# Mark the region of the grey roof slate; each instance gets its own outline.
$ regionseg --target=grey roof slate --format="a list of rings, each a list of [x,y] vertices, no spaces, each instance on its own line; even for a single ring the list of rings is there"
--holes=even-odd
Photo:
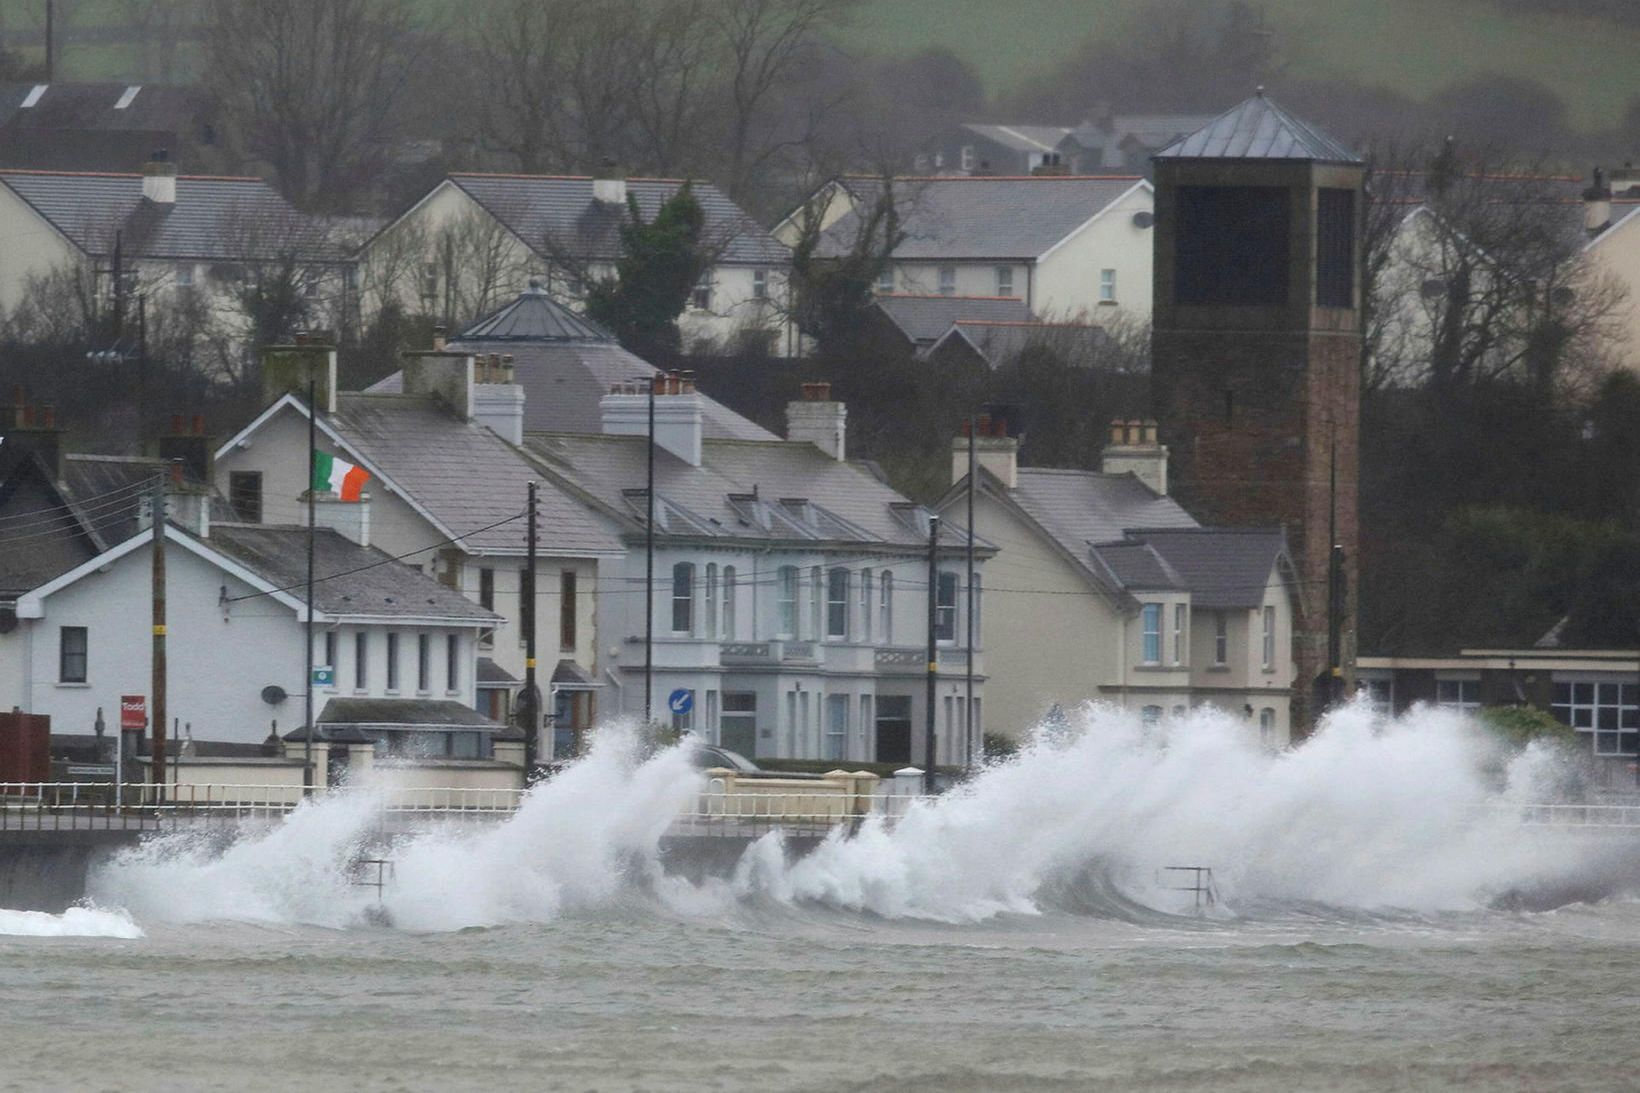
[[[920,345],[932,344],[951,329],[952,324],[961,319],[1015,321],[1028,321],[1032,316],[1024,300],[1010,297],[977,297],[899,294],[883,294],[875,297],[874,306],[911,341]]]
[[[83,83],[50,82],[40,96],[33,96],[38,81],[0,82],[0,125],[16,129],[63,129],[123,132],[184,129],[207,105],[207,94],[196,88],[176,85],[99,82]],[[22,104],[34,97],[33,105],[25,109]],[[126,96],[135,87],[135,95]],[[125,107],[115,108],[124,100]]]
[[[476,681],[479,687],[508,687],[518,685],[521,681],[502,668],[491,657],[478,657]]]
[[[701,467],[694,467],[661,450],[656,459],[657,534],[692,538],[725,538],[763,541],[872,543],[914,547],[926,542],[926,525],[920,521],[921,510],[860,465],[833,460],[811,444],[801,442],[706,440]],[[646,442],[642,437],[541,435],[525,442],[553,468],[606,504],[629,514],[629,529],[641,530],[645,514]],[[951,541],[961,540],[960,528],[946,526],[945,533]]]
[[[534,287],[504,307],[474,323],[449,343],[449,349],[477,353],[506,352],[515,357],[515,379],[525,390],[525,429],[529,432],[602,432],[601,399],[615,385],[658,374],[660,370],[619,345],[618,341],[595,324],[579,316]],[[705,435],[714,439],[778,440],[772,433],[710,398],[705,399]],[[394,373],[368,388],[368,393],[385,394],[402,392],[402,373]]]
[[[1051,152],[1070,131],[1069,127],[1055,126],[991,124],[983,123],[963,123],[961,127],[981,137],[1017,151],[1028,152]]]
[[[1246,528],[1152,529],[1136,528],[1128,531],[1128,541],[1151,548],[1179,574],[1192,592],[1192,605],[1211,609],[1254,608],[1260,605],[1271,576],[1286,553],[1286,538],[1280,528]]]
[[[1344,144],[1313,125],[1296,117],[1272,101],[1261,91],[1189,135],[1157,153],[1155,159],[1243,159],[1290,160],[1359,165],[1363,161],[1360,156]]]
[[[1036,259],[1143,180],[1136,176],[972,177],[907,178],[894,180],[904,239],[894,252],[896,260],[977,259]],[[823,257],[838,257],[850,251],[861,228],[856,212],[850,211],[838,219],[824,234],[816,251]],[[862,201],[872,203],[883,185],[878,178],[848,178],[842,183]]]
[[[619,228],[627,208],[593,201],[593,178],[587,177],[456,173],[448,180],[473,198],[530,247],[550,260],[556,253],[582,260],[612,261],[620,256]],[[710,182],[694,181],[691,188],[705,215],[705,239],[719,251],[719,261],[728,264],[783,264],[790,261],[790,252]],[[635,198],[641,215],[647,220],[684,185],[682,180],[633,178],[626,182],[628,194]]]
[[[138,531],[138,518],[147,501],[147,489],[165,464],[154,458],[69,454],[63,458],[63,491],[81,517],[89,526],[105,549],[122,542]]]
[[[385,618],[428,617],[450,618],[481,625],[499,621],[500,617],[412,566],[397,562],[378,548],[358,545],[333,530],[320,528],[314,535],[314,609],[329,614]],[[306,528],[297,526],[233,524],[212,526],[206,544],[242,564],[298,600],[304,600],[308,535]]]
[[[340,393],[337,411],[323,420],[371,466],[394,481],[406,494],[475,553],[523,553],[527,527],[520,515],[524,510],[529,483],[542,477],[523,454],[487,428],[458,418],[434,398],[389,393]],[[583,502],[547,481],[538,492],[541,528],[558,554],[595,554],[621,549],[618,539]]]
[[[1130,139],[1143,147],[1158,149],[1173,143],[1211,123],[1214,119],[1214,115],[1186,114],[1165,114],[1161,115],[1115,115],[1103,122],[1086,122],[1069,131],[1070,139],[1082,147],[1090,149],[1118,145]]]
[[[1114,542],[1123,538],[1128,528],[1195,528],[1199,524],[1173,498],[1159,495],[1130,474],[1110,475],[1092,471],[1039,468],[1019,468],[1017,488],[1009,492],[1013,500],[1057,541],[1064,550],[1079,558],[1086,556],[1089,544]]]
[[[54,172],[0,169],[0,185],[6,186],[83,251],[97,256],[112,253],[116,230],[120,232],[123,252],[129,258],[176,259],[234,262],[275,257],[293,250],[307,261],[340,261],[340,251],[328,242],[322,224],[294,210],[271,186],[256,178],[182,176],[177,179],[175,204],[161,206],[143,198],[141,174]]]
[[[32,455],[14,467],[0,486],[0,598],[12,599],[93,558],[104,546],[83,531],[83,523],[37,456]]]
[[[1104,328],[1091,324],[979,321],[964,319],[956,322],[929,350],[929,356],[936,356],[949,341],[962,340],[993,369],[1012,364],[1027,348],[1038,346],[1055,351],[1074,361],[1089,359],[1110,341],[1110,335]]]
[[[1093,544],[1089,548],[1095,561],[1104,566],[1119,586],[1130,592],[1149,591],[1184,591],[1190,588],[1185,579],[1155,550],[1146,542],[1125,540],[1111,543]]]

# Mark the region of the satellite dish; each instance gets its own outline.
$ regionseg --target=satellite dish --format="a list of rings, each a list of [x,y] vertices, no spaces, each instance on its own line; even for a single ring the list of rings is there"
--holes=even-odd
[[[15,611],[9,608],[4,609],[0,609],[0,634],[4,634],[9,633],[16,629],[18,620]]]
[[[1155,215],[1150,211],[1144,210],[1133,213],[1132,222],[1135,227],[1142,230],[1151,228],[1154,224],[1155,220]]]
[[[269,705],[277,705],[283,702],[288,697],[286,691],[278,685],[268,685],[260,692],[262,700]]]

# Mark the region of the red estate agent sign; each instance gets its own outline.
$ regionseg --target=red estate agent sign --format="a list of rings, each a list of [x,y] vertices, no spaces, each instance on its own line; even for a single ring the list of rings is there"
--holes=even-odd
[[[125,729],[142,729],[147,727],[146,696],[142,695],[122,695],[120,701],[120,728]]]

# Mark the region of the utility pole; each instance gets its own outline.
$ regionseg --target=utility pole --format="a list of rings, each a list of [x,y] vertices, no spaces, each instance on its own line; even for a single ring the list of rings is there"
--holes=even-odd
[[[975,757],[976,731],[974,712],[975,586],[975,509],[977,448],[976,421],[971,414],[968,420],[968,458],[966,499],[967,509],[966,574],[967,585],[966,604],[965,642],[967,651],[965,677],[965,768],[972,772]]]
[[[524,784],[528,786],[535,770],[538,746],[537,735],[541,721],[539,693],[537,683],[536,614],[537,524],[538,482],[531,480],[527,489],[527,559],[521,587],[521,622],[524,632],[526,653],[524,699],[526,709],[525,728],[525,761]]]
[[[658,373],[649,377],[647,442],[646,537],[646,576],[645,593],[646,625],[645,629],[644,714],[646,728],[652,719],[653,674],[655,519],[656,515],[655,476],[656,387],[662,378]]]
[[[937,557],[940,522],[938,514],[929,516],[927,626],[927,661],[925,707],[925,734],[924,777],[925,793],[932,795],[935,789],[936,737],[937,629],[938,594],[938,564]]]
[[[138,436],[144,435],[150,407],[149,370],[146,337],[146,294],[138,294],[138,342],[137,347],[139,379]]]
[[[303,782],[305,795],[311,795],[315,781],[313,765],[314,707],[313,682],[313,644],[316,519],[316,382],[312,374],[313,362],[309,357],[308,408],[308,462],[306,578],[305,599],[306,605],[304,630],[305,724],[303,752],[304,764]]]
[[[151,505],[152,560],[151,579],[152,606],[151,611],[152,635],[151,672],[153,742],[153,778],[158,788],[156,801],[163,801],[166,778],[167,676],[166,653],[166,573],[165,550],[166,512],[166,469],[162,468],[156,479]]]
[[[45,60],[44,69],[45,75],[44,82],[49,85],[54,82],[55,46],[55,0],[45,0]]]

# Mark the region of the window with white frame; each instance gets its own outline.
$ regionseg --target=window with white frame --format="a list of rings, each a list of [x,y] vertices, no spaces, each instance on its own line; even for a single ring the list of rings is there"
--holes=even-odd
[[[724,566],[722,573],[721,632],[723,639],[729,641],[735,640],[737,632],[736,617],[736,570],[734,566]]]
[[[1274,670],[1275,666],[1276,642],[1276,614],[1274,606],[1264,606],[1262,613],[1262,659],[1263,667],[1267,670]]]
[[[1365,693],[1367,702],[1375,715],[1384,718],[1392,717],[1394,712],[1394,690],[1393,677],[1388,675],[1380,676],[1363,675],[1360,680],[1360,687]]]
[[[955,266],[941,266],[938,270],[938,290],[940,295],[950,296],[956,294],[956,280],[957,272]]]
[[[192,288],[195,283],[195,271],[193,263],[183,262],[176,266],[173,279],[176,287],[181,288]]]
[[[881,573],[879,595],[879,621],[880,639],[884,645],[893,645],[893,574],[889,570]]]
[[[756,267],[752,272],[752,299],[762,301],[769,299],[768,284],[768,270]]]
[[[983,591],[980,573],[976,572],[973,576],[973,582],[971,587],[972,599],[972,616],[971,625],[972,641],[975,646],[982,644],[983,598]]]
[[[795,566],[781,566],[778,572],[778,603],[777,636],[784,638],[795,638],[798,632],[799,588],[799,569]]]
[[[431,638],[429,634],[422,633],[417,635],[417,685],[418,691],[425,694],[431,692]]]
[[[460,668],[460,639],[458,635],[451,634],[446,637],[446,670],[447,692],[456,693],[460,688],[461,683]]]
[[[995,295],[999,297],[1010,297],[1014,296],[1013,281],[1013,267],[1009,265],[1000,265],[995,268],[996,288]]]
[[[826,696],[826,727],[822,758],[833,761],[839,761],[846,758],[846,746],[848,729],[849,699],[847,695],[838,694]]]
[[[1149,665],[1159,664],[1161,660],[1161,649],[1162,605],[1157,603],[1146,603],[1141,608],[1142,663]]]
[[[695,568],[693,563],[680,562],[673,565],[673,578],[671,630],[674,634],[688,634],[692,632],[693,620]]]
[[[937,580],[937,595],[935,621],[935,637],[937,642],[954,643],[956,639],[958,576],[955,572],[940,571]]]
[[[960,156],[961,170],[965,172],[973,171],[975,164],[975,149],[973,145],[963,145],[960,150]]]
[[[850,574],[846,568],[836,567],[827,572],[826,624],[826,637],[846,639],[848,635],[849,596]]]
[[[717,596],[718,568],[715,563],[709,563],[705,566],[704,577],[705,634],[708,639],[715,639],[717,635],[717,613],[718,605]]]
[[[386,636],[386,690],[391,693],[397,693],[400,688],[399,653],[399,634],[395,632],[389,632]]]
[[[59,630],[59,683],[86,683],[88,679],[88,628],[83,626],[61,626]]]
[[[1113,268],[1101,269],[1099,283],[1099,302],[1104,303],[1115,303],[1117,288],[1117,271]]]
[[[872,641],[874,608],[873,591],[873,574],[871,569],[862,569],[860,577],[859,610],[861,637],[866,642]]]
[[[1214,665],[1221,666],[1227,664],[1228,654],[1228,614],[1223,611],[1214,612]]]
[[[437,262],[430,262],[423,265],[421,275],[420,294],[424,303],[430,307],[436,300],[438,295],[439,269]]]
[[[1259,725],[1260,743],[1262,747],[1273,750],[1275,743],[1275,733],[1276,711],[1272,708],[1267,707],[1260,710]]]
[[[1442,679],[1438,678],[1436,682],[1436,703],[1438,707],[1468,713],[1478,711],[1481,706],[1481,687],[1479,678],[1456,678]]]
[[[886,263],[877,275],[876,291],[880,294],[893,294],[895,286],[893,266]]]
[[[1163,707],[1159,705],[1145,705],[1141,711],[1141,722],[1148,727],[1157,725],[1161,722],[1163,715]]]
[[[819,641],[822,634],[824,587],[823,570],[818,566],[813,566],[809,574],[809,640]]]
[[[711,271],[705,271],[693,287],[690,304],[693,309],[704,311],[710,311],[712,307],[713,289],[713,279]]]
[[[355,634],[354,665],[354,690],[359,691],[367,690],[368,685],[369,644],[367,632],[361,630]]]
[[[1174,613],[1172,639],[1173,643],[1172,660],[1174,665],[1183,665],[1185,660],[1188,609],[1187,605],[1181,603],[1174,606]]]
[[[1594,754],[1605,756],[1635,755],[1640,752],[1640,685],[1609,678],[1590,677],[1569,679],[1557,678],[1553,685],[1551,710],[1558,719],[1575,729],[1592,734]]]

